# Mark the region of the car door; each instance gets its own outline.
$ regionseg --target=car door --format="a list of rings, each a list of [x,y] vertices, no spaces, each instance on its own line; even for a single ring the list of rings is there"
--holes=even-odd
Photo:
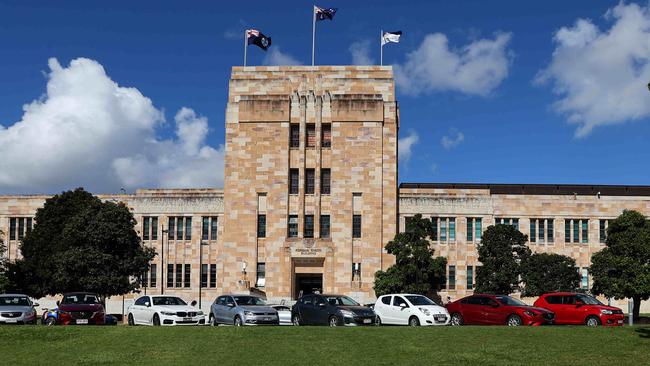
[[[223,301],[224,296],[220,296],[215,299],[215,301],[211,307],[211,311],[214,318],[217,323],[221,322],[220,312],[221,314],[221,308]]]
[[[235,306],[231,306],[231,305],[235,305],[235,302],[232,296],[224,296],[223,306],[220,307],[221,321],[222,323],[231,324],[234,320],[234,313],[233,309],[235,309]]]
[[[143,315],[142,314],[142,309],[144,306],[145,301],[146,303],[147,296],[143,296],[139,298],[138,298],[130,308],[130,312],[133,318],[134,323],[139,324],[141,324]]]
[[[568,324],[581,324],[582,322],[580,314],[583,310],[577,305],[576,300],[577,300],[575,295],[563,295],[562,311],[562,315],[563,323]]]
[[[488,297],[482,298],[481,311],[482,312],[481,317],[484,324],[497,325],[502,325],[506,323],[506,317],[509,315],[507,307],[496,300],[492,298]]]
[[[315,324],[322,325],[327,325],[329,320],[329,316],[337,311],[335,304],[330,304],[325,297],[318,295],[314,297],[312,308],[313,314],[312,318]]]
[[[307,295],[302,297],[299,301],[298,308],[300,316],[302,323],[307,325],[312,324],[313,320],[313,303],[314,295]]]
[[[480,313],[481,309],[480,305],[482,301],[482,297],[478,296],[471,296],[461,301],[460,307],[461,309],[461,314],[463,317],[465,324],[481,324],[482,322]]]
[[[544,297],[541,301],[536,302],[536,305],[540,305],[540,306],[549,310],[555,313],[555,323],[560,324],[566,321],[564,313],[565,311],[563,307],[563,296],[559,295],[553,295]]]
[[[392,324],[408,325],[409,318],[411,313],[411,309],[405,299],[401,296],[393,296],[392,309],[394,317],[394,323]]]
[[[381,322],[387,324],[393,324],[393,316],[391,306],[392,296],[386,295],[380,298],[377,302],[375,308],[375,312],[381,317]]]
[[[153,324],[153,318],[155,311],[155,306],[153,302],[154,298],[150,296],[146,296],[145,302],[141,308],[140,313],[141,313],[140,317],[142,321],[143,324]]]

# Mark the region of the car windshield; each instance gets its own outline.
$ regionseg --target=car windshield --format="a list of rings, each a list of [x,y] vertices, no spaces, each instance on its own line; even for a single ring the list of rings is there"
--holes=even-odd
[[[344,306],[360,306],[357,302],[346,296],[325,296],[326,300],[330,305],[337,306],[343,305]]]
[[[415,306],[434,305],[436,305],[433,301],[428,298],[424,296],[415,295],[411,295],[409,296],[405,296],[408,301]]]
[[[1,297],[0,298],[0,306],[31,306],[31,304],[28,298],[24,296],[3,296]]]
[[[239,306],[262,306],[267,305],[265,301],[258,297],[252,296],[234,296],[235,303]]]
[[[588,295],[578,294],[577,296],[577,300],[582,302],[587,305],[605,305],[595,298]]]
[[[496,296],[497,301],[502,304],[508,306],[528,306],[527,304],[517,299],[507,296]]]
[[[181,299],[177,297],[167,296],[158,296],[152,298],[153,300],[153,304],[154,306],[158,305],[169,306],[183,306],[188,304]]]
[[[65,296],[61,302],[63,304],[98,304],[100,303],[97,295],[93,294],[70,294]]]

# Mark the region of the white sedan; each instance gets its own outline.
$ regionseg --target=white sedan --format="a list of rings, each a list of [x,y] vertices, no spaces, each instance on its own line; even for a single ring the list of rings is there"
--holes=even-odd
[[[201,325],[205,324],[205,316],[203,312],[189,305],[180,298],[172,296],[142,296],[136,300],[134,304],[128,308],[128,325],[151,325],[155,326],[166,325]]]
[[[436,304],[431,300],[423,295],[413,294],[389,294],[380,296],[375,303],[374,310],[377,316],[377,323],[382,324],[405,325],[415,326],[442,325],[448,325],[450,320],[449,312],[443,307]]]

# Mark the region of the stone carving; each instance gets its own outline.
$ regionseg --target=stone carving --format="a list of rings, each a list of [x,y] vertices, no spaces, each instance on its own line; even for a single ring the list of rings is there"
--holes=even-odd
[[[224,212],[223,197],[216,196],[214,197],[150,197],[136,198],[130,201],[129,205],[135,208],[137,213],[146,213],[177,214],[181,212],[192,213],[208,213],[221,214]]]
[[[425,214],[429,214],[433,212],[441,214],[484,214],[491,215],[493,211],[492,199],[489,197],[462,197],[440,196],[407,196],[405,197],[400,197],[399,204],[400,212],[406,214],[411,213],[415,214],[420,213]]]

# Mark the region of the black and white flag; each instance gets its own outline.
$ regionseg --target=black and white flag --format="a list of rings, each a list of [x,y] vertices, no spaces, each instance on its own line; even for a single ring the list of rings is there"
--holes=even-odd
[[[399,43],[401,35],[402,35],[402,31],[396,31],[394,32],[383,32],[381,43],[382,46],[386,44],[391,42],[395,43]]]

